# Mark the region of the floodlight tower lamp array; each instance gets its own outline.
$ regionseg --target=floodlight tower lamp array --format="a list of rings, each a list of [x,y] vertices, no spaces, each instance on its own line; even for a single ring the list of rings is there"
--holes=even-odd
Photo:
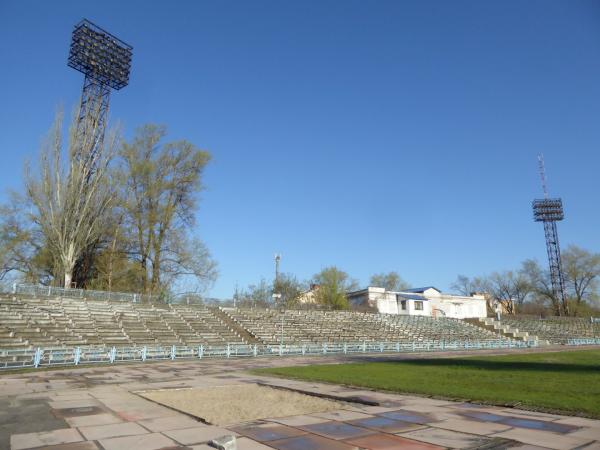
[[[68,60],[68,66],[84,74],[85,76],[79,112],[77,128],[77,156],[85,158],[84,163],[89,166],[90,174],[92,173],[102,148],[106,128],[109,106],[111,89],[120,90],[129,83],[133,47],[124,42],[88,20],[84,19],[74,27]]]

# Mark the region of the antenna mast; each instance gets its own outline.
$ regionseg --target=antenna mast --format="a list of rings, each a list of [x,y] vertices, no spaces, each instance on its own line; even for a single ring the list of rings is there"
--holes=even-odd
[[[542,187],[545,200],[549,197],[547,188],[547,184],[545,171],[544,158],[542,153],[538,154],[538,164],[541,180]]]

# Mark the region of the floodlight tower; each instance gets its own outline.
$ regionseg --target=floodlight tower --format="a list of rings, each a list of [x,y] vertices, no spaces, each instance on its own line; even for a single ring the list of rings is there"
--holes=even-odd
[[[94,168],[102,147],[106,126],[111,89],[120,90],[128,84],[132,57],[132,47],[86,19],[74,26],[68,61],[68,66],[82,72],[85,76],[77,126],[76,156],[85,158],[91,173]]]
[[[565,295],[564,278],[562,268],[560,249],[556,222],[563,220],[564,216],[562,201],[560,198],[549,198],[546,182],[543,154],[538,155],[538,162],[544,196],[544,199],[537,199],[532,202],[533,209],[534,221],[539,222],[543,222],[545,235],[552,289],[554,295],[561,305],[565,306]]]

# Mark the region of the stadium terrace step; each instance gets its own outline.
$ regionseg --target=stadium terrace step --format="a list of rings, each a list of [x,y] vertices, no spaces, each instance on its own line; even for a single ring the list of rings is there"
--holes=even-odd
[[[539,345],[550,345],[548,341],[539,339],[538,336],[530,334],[529,332],[521,330],[512,326],[497,320],[494,318],[481,318],[477,319],[466,319],[466,321],[472,324],[495,332],[501,335],[509,338],[526,342],[535,342]]]
[[[252,344],[258,344],[263,342],[241,325],[234,319],[223,309],[219,307],[210,307],[211,312],[225,324],[229,326],[233,330],[246,342]]]

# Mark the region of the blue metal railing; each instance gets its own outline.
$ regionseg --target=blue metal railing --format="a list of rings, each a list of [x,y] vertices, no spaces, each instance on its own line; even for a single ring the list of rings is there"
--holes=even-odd
[[[570,338],[572,339],[567,339],[566,345],[571,345],[575,346],[582,345],[600,345],[600,338]]]
[[[47,348],[0,350],[0,369],[54,366],[60,365],[67,366],[100,363],[115,363],[129,361],[165,360],[220,358],[314,355],[334,355],[358,353],[390,353],[456,350],[468,350],[537,347],[537,342],[526,342],[503,339],[480,341],[447,341],[385,342],[310,343],[304,344],[268,345],[230,344],[219,346],[144,346],[98,347]],[[569,345],[600,344],[600,339],[593,340],[574,339]]]

